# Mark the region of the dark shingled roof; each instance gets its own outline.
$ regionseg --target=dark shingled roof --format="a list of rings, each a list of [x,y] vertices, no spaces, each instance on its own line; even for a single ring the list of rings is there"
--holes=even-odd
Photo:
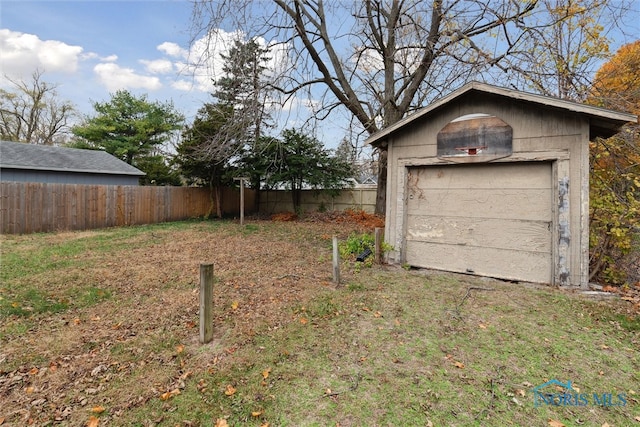
[[[0,168],[69,172],[76,172],[121,175],[143,176],[145,173],[108,153],[103,151],[47,146],[4,141],[0,141]]]

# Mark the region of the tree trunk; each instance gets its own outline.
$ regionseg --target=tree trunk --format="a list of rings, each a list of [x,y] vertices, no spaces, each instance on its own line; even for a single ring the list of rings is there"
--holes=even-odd
[[[383,149],[378,149],[378,169],[377,186],[376,195],[375,214],[381,215],[385,215],[386,209],[386,200],[387,178],[387,148]]]
[[[298,215],[301,214],[300,208],[301,202],[301,196],[302,190],[300,189],[294,189],[293,187],[291,191],[292,195],[292,201],[293,205],[294,213]]]
[[[222,210],[221,205],[222,207],[221,200],[222,190],[220,185],[216,185],[215,188],[216,208],[216,214],[218,218],[222,218]]]

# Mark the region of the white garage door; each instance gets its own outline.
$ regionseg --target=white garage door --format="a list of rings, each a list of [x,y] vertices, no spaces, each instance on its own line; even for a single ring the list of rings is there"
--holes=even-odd
[[[432,166],[410,168],[407,183],[406,263],[413,266],[474,274],[507,279],[543,283],[550,283],[552,278],[552,193],[551,164],[534,162],[472,165]]]

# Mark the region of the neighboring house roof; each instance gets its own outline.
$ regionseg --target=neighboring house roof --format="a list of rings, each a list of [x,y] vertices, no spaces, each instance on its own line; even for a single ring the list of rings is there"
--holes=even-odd
[[[145,176],[145,173],[104,151],[48,146],[4,141],[0,141],[0,168],[9,169],[36,170],[44,171],[75,172],[118,175]]]
[[[455,99],[464,95],[474,95],[486,96],[487,94],[500,96],[514,100],[532,104],[542,107],[572,112],[586,116],[590,122],[590,138],[599,137],[609,137],[618,132],[621,126],[627,123],[637,121],[637,116],[632,114],[617,112],[597,107],[536,94],[528,93],[477,82],[472,82],[467,84],[443,98],[435,101],[428,106],[419,110],[400,121],[370,136],[364,143],[375,145],[382,143],[384,139],[404,126],[429,114]]]

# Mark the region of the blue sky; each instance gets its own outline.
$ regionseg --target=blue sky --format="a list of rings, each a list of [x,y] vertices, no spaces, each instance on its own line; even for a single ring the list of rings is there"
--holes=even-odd
[[[126,89],[137,94],[147,94],[150,99],[164,101],[173,100],[176,107],[190,117],[208,97],[205,87],[192,84],[192,75],[184,65],[188,51],[191,4],[186,1],[56,1],[2,0],[0,7],[0,41],[3,73],[15,78],[27,79],[36,67],[44,71],[43,80],[58,84],[58,95],[75,103],[83,114],[93,113],[92,102],[105,101],[118,89]]]
[[[150,100],[171,101],[190,121],[203,103],[210,100],[210,71],[219,76],[221,61],[209,62],[207,72],[190,67],[188,58],[197,57],[202,45],[197,43],[190,45],[190,31],[192,4],[187,0],[117,0],[105,1],[83,0],[0,0],[0,87],[7,87],[3,75],[27,81],[36,68],[44,71],[43,80],[58,85],[58,96],[74,103],[82,114],[93,114],[92,102],[108,101],[112,93],[119,89],[126,89],[137,95],[146,93]],[[318,138],[333,147],[346,134],[344,114],[323,124]],[[279,127],[292,127],[305,111],[301,104],[287,108]],[[637,28],[628,31],[639,35],[638,24],[640,19],[627,18]],[[614,40],[611,49],[617,49],[623,40]],[[640,18],[639,7],[634,7],[634,13]],[[222,35],[231,37],[230,32]]]

